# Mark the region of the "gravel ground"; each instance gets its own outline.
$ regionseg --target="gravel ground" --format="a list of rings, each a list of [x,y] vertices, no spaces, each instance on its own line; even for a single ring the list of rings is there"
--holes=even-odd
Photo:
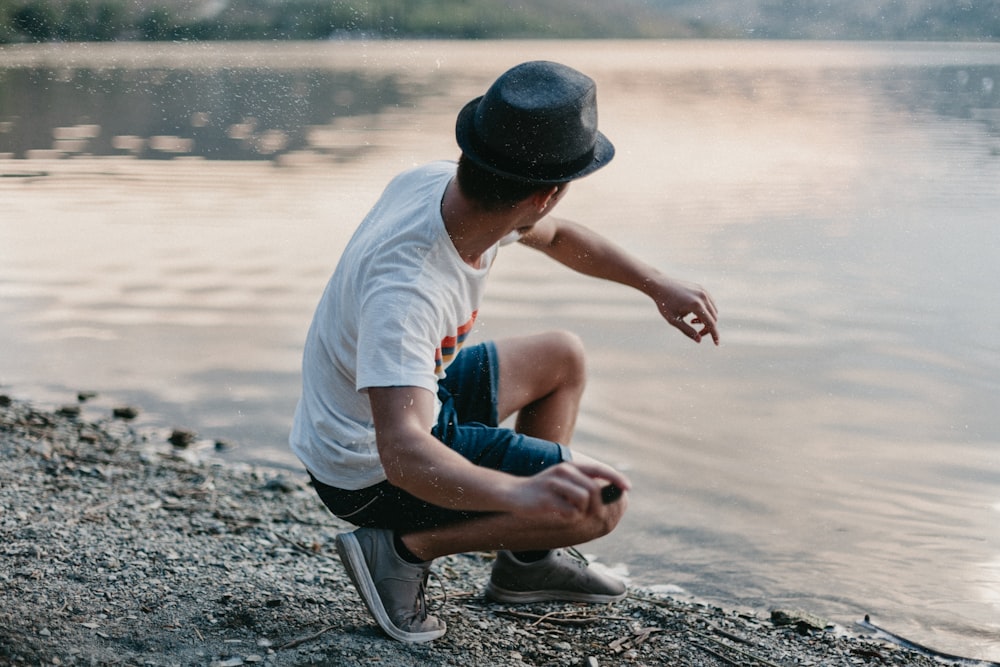
[[[80,417],[78,404],[45,411],[0,395],[0,664],[195,665],[541,665],[590,667],[612,665],[941,665],[928,656],[839,628],[827,629],[807,615],[761,617],[635,589],[625,601],[607,606],[552,604],[505,606],[486,602],[480,593],[489,573],[490,553],[441,558],[434,567],[441,584],[430,591],[450,631],[430,644],[406,645],[387,639],[373,623],[337,559],[333,537],[349,527],[328,513],[302,479],[281,472],[198,462],[190,433],[137,432],[130,424],[128,410],[91,422]]]

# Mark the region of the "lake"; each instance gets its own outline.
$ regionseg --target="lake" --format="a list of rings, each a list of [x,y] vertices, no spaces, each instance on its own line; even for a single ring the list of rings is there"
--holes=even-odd
[[[394,173],[427,160],[458,157],[452,129],[456,111],[510,65],[528,59],[554,59],[584,70],[597,81],[602,128],[619,149],[613,165],[575,184],[559,212],[600,230],[668,273],[706,285],[719,305],[722,346],[695,345],[664,324],[644,297],[571,274],[524,247],[501,252],[475,334],[478,339],[563,326],[579,333],[588,348],[590,379],[574,446],[628,470],[635,487],[629,514],[615,534],[585,547],[605,563],[624,563],[636,584],[665,586],[733,608],[804,608],[849,627],[862,617],[939,650],[1000,662],[1000,227],[1000,45],[728,42],[344,42],[298,44],[113,44],[0,46],[0,391],[43,404],[74,403],[79,389],[99,393],[84,409],[93,417],[125,403],[143,408],[137,423],[156,429],[183,427],[234,444],[223,460],[300,469],[284,444],[298,395],[301,346],[317,299],[355,225]]]

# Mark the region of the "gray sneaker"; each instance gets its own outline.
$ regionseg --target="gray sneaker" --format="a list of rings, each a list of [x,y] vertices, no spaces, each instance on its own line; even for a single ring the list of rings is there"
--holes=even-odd
[[[584,557],[574,549],[554,549],[540,561],[525,563],[519,561],[508,551],[499,551],[485,593],[492,600],[505,603],[521,603],[551,601],[567,601],[597,603],[608,603],[623,599],[626,595],[626,586],[622,581],[592,569]]]
[[[417,565],[406,562],[397,555],[393,543],[393,532],[387,529],[359,528],[352,532],[337,535],[336,544],[339,555],[353,583],[378,624],[390,637],[403,642],[418,643],[433,640],[446,633],[445,622],[427,614],[425,590],[431,564]]]

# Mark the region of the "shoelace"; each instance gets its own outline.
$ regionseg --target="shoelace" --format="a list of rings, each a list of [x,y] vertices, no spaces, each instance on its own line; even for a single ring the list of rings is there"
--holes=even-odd
[[[574,547],[567,547],[562,550],[567,554],[574,560],[576,560],[578,565],[582,567],[589,567],[589,562],[585,556],[579,551]]]
[[[419,588],[414,610],[416,615],[423,621],[428,617],[430,611],[435,611],[443,606],[447,601],[447,591],[441,578],[434,572],[429,569],[424,572]],[[429,580],[432,575],[442,592],[440,602],[432,607],[427,603],[427,588]]]

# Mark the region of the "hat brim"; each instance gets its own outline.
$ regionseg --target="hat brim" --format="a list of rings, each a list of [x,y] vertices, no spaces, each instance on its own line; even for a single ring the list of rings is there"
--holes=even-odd
[[[579,179],[607,165],[615,154],[614,146],[599,130],[597,133],[593,156],[590,163],[567,174],[560,174],[558,178],[541,178],[526,174],[505,170],[496,166],[476,148],[474,120],[476,110],[483,95],[468,102],[458,114],[456,125],[456,140],[464,155],[479,166],[495,174],[527,183],[550,184],[557,184]]]

